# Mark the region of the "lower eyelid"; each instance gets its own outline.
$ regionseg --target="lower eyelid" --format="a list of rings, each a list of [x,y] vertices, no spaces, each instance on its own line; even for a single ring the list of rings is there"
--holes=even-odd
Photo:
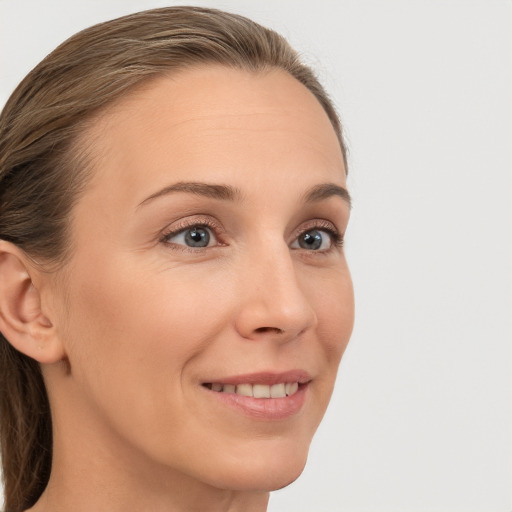
[[[308,252],[315,253],[326,253],[330,251],[335,247],[341,247],[343,244],[343,236],[341,235],[335,230],[329,227],[314,226],[307,229],[301,231],[295,238],[291,245],[291,248],[294,249],[304,250]],[[317,249],[307,249],[299,246],[299,237],[311,231],[318,231],[327,235],[330,241],[330,246],[326,249],[321,250]]]

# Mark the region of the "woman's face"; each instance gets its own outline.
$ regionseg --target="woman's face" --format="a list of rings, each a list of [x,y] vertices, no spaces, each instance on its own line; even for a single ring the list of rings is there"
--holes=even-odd
[[[298,477],[304,466],[310,441],[327,407],[339,363],[353,326],[353,289],[341,242],[350,216],[343,161],[336,135],[322,107],[306,88],[281,70],[255,74],[213,65],[184,71],[172,77],[160,77],[112,107],[87,134],[93,145],[93,178],[75,207],[72,223],[73,256],[64,269],[65,285],[54,284],[55,313],[52,319],[68,357],[69,367],[58,386],[51,386],[56,376],[46,371],[56,430],[56,446],[67,441],[58,432],[74,428],[74,450],[162,474],[177,474],[221,488],[269,490],[283,486]]]

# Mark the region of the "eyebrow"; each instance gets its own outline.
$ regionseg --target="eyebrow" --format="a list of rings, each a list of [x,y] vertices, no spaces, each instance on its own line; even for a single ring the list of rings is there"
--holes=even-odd
[[[242,195],[240,189],[229,185],[215,184],[210,184],[198,182],[178,182],[178,183],[168,186],[152,194],[139,203],[138,207],[146,204],[160,197],[176,192],[182,192],[225,201],[235,201],[241,199]],[[309,203],[319,202],[334,196],[341,197],[351,208],[351,198],[349,192],[344,188],[333,183],[325,183],[314,186],[305,193],[303,197],[304,202]]]
[[[227,201],[234,201],[240,199],[242,195],[240,190],[229,185],[218,185],[196,182],[178,182],[178,183],[168,186],[152,194],[146,198],[138,205],[139,207],[146,204],[155,199],[168,194],[176,192],[182,192]]]
[[[352,203],[351,196],[346,188],[340,186],[333,183],[323,183],[315,186],[305,193],[304,198],[305,202],[309,203],[321,201],[329,198],[333,196],[337,196],[342,198],[348,205],[351,209]]]

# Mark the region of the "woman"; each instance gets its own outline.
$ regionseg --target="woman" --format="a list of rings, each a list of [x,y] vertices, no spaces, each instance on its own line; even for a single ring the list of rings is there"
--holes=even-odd
[[[26,77],[6,104],[0,120],[0,234],[1,434],[7,511],[109,510],[188,511],[265,511],[269,492],[295,481],[304,467],[311,438],[325,411],[353,324],[353,290],[342,246],[351,207],[346,185],[345,147],[338,118],[323,88],[282,37],[240,16],[202,8],[177,7],[147,11],[95,26],[64,42]]]

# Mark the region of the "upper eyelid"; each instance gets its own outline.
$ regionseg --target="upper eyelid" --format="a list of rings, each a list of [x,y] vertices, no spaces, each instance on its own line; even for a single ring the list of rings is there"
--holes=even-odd
[[[202,226],[211,229],[212,231],[216,231],[220,233],[224,231],[221,225],[218,221],[213,220],[211,217],[199,215],[189,219],[178,221],[169,225],[160,232],[160,238],[166,238],[172,235],[177,235],[185,230],[190,229],[194,227],[198,227]]]
[[[179,225],[172,224],[163,229],[161,233],[173,233],[177,234],[182,231],[198,226],[204,226],[213,229],[218,229],[224,232],[224,230],[220,222],[209,216],[195,216],[191,219],[183,221],[177,221]],[[292,234],[303,232],[313,228],[321,228],[331,230],[338,234],[339,230],[334,222],[324,219],[312,219],[303,223],[292,232]]]
[[[334,222],[323,219],[312,219],[303,223],[297,228],[292,233],[294,237],[298,236],[306,231],[313,229],[327,230],[336,234],[340,236],[341,232],[338,228]]]

